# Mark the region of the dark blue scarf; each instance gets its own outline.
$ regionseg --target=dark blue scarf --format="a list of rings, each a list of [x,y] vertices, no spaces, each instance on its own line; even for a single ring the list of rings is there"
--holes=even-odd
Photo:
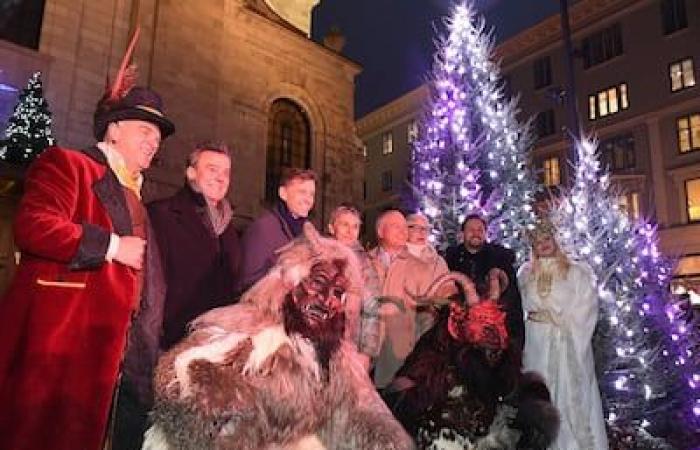
[[[303,229],[303,225],[308,218],[304,217],[295,218],[289,210],[284,202],[279,202],[277,207],[277,211],[288,226],[292,233],[294,237],[298,237],[302,233]]]

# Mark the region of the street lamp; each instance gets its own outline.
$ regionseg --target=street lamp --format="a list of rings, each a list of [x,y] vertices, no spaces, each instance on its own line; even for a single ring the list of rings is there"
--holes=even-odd
[[[564,59],[566,71],[566,77],[564,101],[567,114],[567,133],[570,143],[567,153],[567,158],[572,164],[567,165],[567,183],[573,182],[573,178],[572,168],[575,164],[577,159],[575,143],[581,136],[581,130],[575,85],[574,60],[575,55],[571,37],[571,32],[569,20],[568,0],[560,0],[560,10],[562,37],[564,48]]]

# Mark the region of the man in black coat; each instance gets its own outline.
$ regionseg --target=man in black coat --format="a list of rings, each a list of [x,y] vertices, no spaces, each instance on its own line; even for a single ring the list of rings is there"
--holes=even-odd
[[[458,271],[468,276],[476,285],[478,293],[483,296],[488,292],[488,274],[493,269],[498,269],[507,279],[507,283],[500,299],[500,303],[504,306],[507,316],[506,323],[512,348],[522,350],[524,343],[524,327],[522,303],[514,267],[515,255],[513,251],[498,244],[486,242],[486,232],[487,224],[485,219],[478,215],[474,214],[467,216],[462,224],[464,243],[448,248],[446,254],[446,261],[451,271]]]
[[[226,197],[230,181],[231,157],[228,148],[224,145],[203,144],[198,146],[190,155],[186,172],[187,181],[184,187],[171,198],[153,202],[148,205],[149,216],[159,244],[167,288],[161,345],[165,351],[184,337],[188,323],[199,315],[213,308],[234,303],[240,270],[240,246],[237,232],[232,223],[232,208]]]

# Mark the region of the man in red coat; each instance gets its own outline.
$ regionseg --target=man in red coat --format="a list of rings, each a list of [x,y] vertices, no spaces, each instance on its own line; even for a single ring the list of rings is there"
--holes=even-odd
[[[0,305],[0,449],[17,450],[99,450],[104,444],[126,348],[137,335],[139,352],[144,352],[145,339],[136,324],[147,306],[152,306],[149,262],[152,258],[146,246],[147,216],[140,200],[141,172],[148,167],[163,138],[174,132],[174,125],[162,114],[162,102],[157,94],[145,88],[135,87],[110,92],[99,102],[95,117],[96,147],[84,150],[55,147],[47,149],[29,169],[15,224],[15,239],[23,255],[13,282]],[[156,324],[149,332],[160,333]]]

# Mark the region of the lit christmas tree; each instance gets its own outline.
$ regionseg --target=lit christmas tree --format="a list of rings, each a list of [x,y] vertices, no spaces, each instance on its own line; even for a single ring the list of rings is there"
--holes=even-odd
[[[700,376],[697,338],[689,331],[698,325],[689,321],[684,303],[668,291],[674,265],[658,251],[656,229],[648,222],[632,223],[617,203],[617,192],[609,186],[609,174],[600,168],[594,144],[585,140],[578,147],[579,161],[572,190],[565,196],[556,212],[562,236],[562,244],[574,257],[587,261],[597,274],[601,301],[601,314],[595,339],[597,365],[612,449],[697,448],[700,444]],[[473,7],[468,4],[455,7],[447,23],[448,37],[441,42],[429,82],[431,94],[429,107],[420,125],[419,138],[415,143],[412,168],[415,197],[435,225],[433,240],[440,248],[455,244],[459,234],[459,224],[467,212],[485,212],[491,220],[493,237],[515,250],[521,262],[527,256],[527,246],[518,232],[534,224],[535,216],[531,206],[536,188],[535,179],[527,164],[527,154],[531,141],[528,124],[522,125],[516,121],[517,102],[505,100],[500,86],[498,65],[491,61],[492,38],[484,32],[484,21],[476,17]]]
[[[479,181],[482,191],[491,197],[486,212],[490,220],[490,237],[516,252],[517,259],[520,263],[529,256],[529,248],[520,234],[524,226],[534,224],[536,217],[531,206],[537,189],[537,183],[528,161],[528,154],[533,142],[529,123],[521,124],[516,117],[519,112],[518,98],[506,99],[500,82],[501,76],[499,64],[494,61],[492,33],[486,33],[484,19],[478,16],[474,7],[468,3],[455,8],[455,14],[461,16],[467,28],[462,33],[463,44],[462,53],[465,63],[469,67],[473,96],[472,101],[473,109],[472,120],[483,139],[477,165],[481,172]]]
[[[442,250],[449,246],[457,244],[460,233],[460,225],[465,215],[471,212],[482,212],[478,171],[472,167],[478,155],[481,137],[472,125],[474,89],[471,79],[471,72],[464,54],[466,45],[464,36],[473,31],[468,12],[458,8],[447,23],[448,34],[437,51],[429,84],[431,94],[429,107],[419,124],[419,138],[414,142],[412,168],[415,194],[421,209],[431,220],[433,227],[431,239],[436,246]]]
[[[10,120],[5,133],[6,137],[0,150],[0,159],[12,164],[27,165],[46,148],[54,144],[51,129],[52,120],[48,105],[44,98],[40,72],[36,72],[30,79],[27,86],[19,96],[19,101]]]
[[[698,338],[689,332],[695,325],[684,314],[683,302],[669,291],[673,264],[658,251],[656,229],[644,220],[633,224],[617,204],[617,192],[609,186],[609,173],[600,167],[595,144],[585,140],[577,145],[578,160],[573,187],[563,198],[555,213],[562,245],[569,253],[591,265],[598,276],[601,313],[594,342],[599,380],[609,431],[611,448],[698,448],[700,427],[700,369],[698,365]]]
[[[476,212],[485,214],[490,220],[492,238],[515,251],[520,262],[528,255],[527,246],[519,234],[523,227],[534,223],[535,215],[531,207],[537,184],[527,162],[527,153],[532,142],[528,124],[522,125],[516,120],[518,99],[506,100],[500,80],[500,67],[492,60],[493,52],[493,40],[491,35],[485,32],[485,23],[470,3],[455,6],[447,23],[448,37],[440,44],[430,81],[431,102],[428,114],[422,120],[420,137],[414,146],[413,177],[418,197],[422,202],[422,209],[435,223],[435,240],[441,248],[458,243],[459,225],[465,213]]]

